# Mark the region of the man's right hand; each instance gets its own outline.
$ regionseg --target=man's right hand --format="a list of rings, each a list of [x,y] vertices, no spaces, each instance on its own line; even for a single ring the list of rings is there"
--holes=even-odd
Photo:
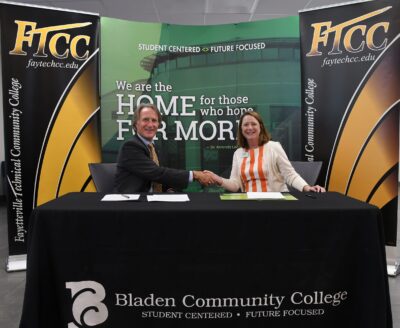
[[[208,186],[214,184],[215,182],[210,174],[205,173],[201,171],[193,171],[193,178],[196,182],[197,181],[204,186]]]

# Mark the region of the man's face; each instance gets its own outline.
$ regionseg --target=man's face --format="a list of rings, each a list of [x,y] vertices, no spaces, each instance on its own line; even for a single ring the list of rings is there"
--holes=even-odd
[[[136,123],[136,127],[137,133],[141,135],[141,136],[149,141],[152,141],[156,134],[159,126],[158,116],[157,114],[152,108],[148,107],[144,107],[140,112],[139,118]]]

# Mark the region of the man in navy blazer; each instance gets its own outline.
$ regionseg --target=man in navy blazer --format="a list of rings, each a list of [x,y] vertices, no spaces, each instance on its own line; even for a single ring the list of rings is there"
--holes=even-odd
[[[118,155],[117,166],[117,172],[115,178],[114,188],[117,193],[125,193],[151,192],[153,187],[153,182],[159,183],[163,185],[163,192],[166,187],[177,189],[182,189],[187,187],[188,183],[194,180],[198,181],[203,185],[209,185],[213,183],[211,176],[201,171],[189,171],[169,168],[157,165],[151,157],[149,146],[153,141],[161,121],[161,114],[155,105],[151,104],[140,104],[135,111],[133,121],[133,126],[136,133],[134,137],[123,144]]]

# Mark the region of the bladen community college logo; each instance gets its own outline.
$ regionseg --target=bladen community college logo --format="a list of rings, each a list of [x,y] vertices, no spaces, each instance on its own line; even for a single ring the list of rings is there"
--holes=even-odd
[[[73,328],[92,327],[101,324],[107,320],[108,316],[108,309],[102,301],[105,299],[106,293],[104,287],[100,284],[94,281],[82,281],[78,282],[66,282],[66,289],[70,289],[73,303],[72,306],[72,314],[75,321],[68,323],[68,328]]]
[[[384,8],[377,10],[341,23],[334,26],[332,26],[332,21],[321,22],[312,24],[314,31],[311,47],[306,56],[309,57],[322,55],[324,48],[330,49],[327,55],[337,55],[342,54],[343,47],[348,53],[358,53],[364,50],[365,46],[370,50],[375,51],[380,51],[386,48],[387,42],[386,33],[388,32],[390,23],[384,21],[369,25],[364,22],[373,17],[382,14],[393,7],[389,6]],[[353,40],[357,37],[363,41],[357,43]]]
[[[89,56],[89,50],[87,49],[90,43],[91,37],[87,35],[72,35],[66,31],[84,27],[92,24],[91,22],[77,23],[52,26],[37,28],[37,22],[14,20],[18,27],[15,43],[13,50],[9,51],[9,55],[16,55],[27,56],[27,50],[32,48],[36,51],[33,55],[33,57],[40,57],[44,58],[48,57],[47,51],[54,57],[58,59],[65,59],[71,56],[75,59],[81,61],[86,60]]]

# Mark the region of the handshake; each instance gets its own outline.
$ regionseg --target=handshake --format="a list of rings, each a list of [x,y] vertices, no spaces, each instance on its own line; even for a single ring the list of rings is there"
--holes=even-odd
[[[194,180],[199,182],[201,185],[206,186],[216,185],[221,186],[222,184],[222,178],[214,173],[210,171],[205,170],[203,171],[193,171],[193,178]]]

